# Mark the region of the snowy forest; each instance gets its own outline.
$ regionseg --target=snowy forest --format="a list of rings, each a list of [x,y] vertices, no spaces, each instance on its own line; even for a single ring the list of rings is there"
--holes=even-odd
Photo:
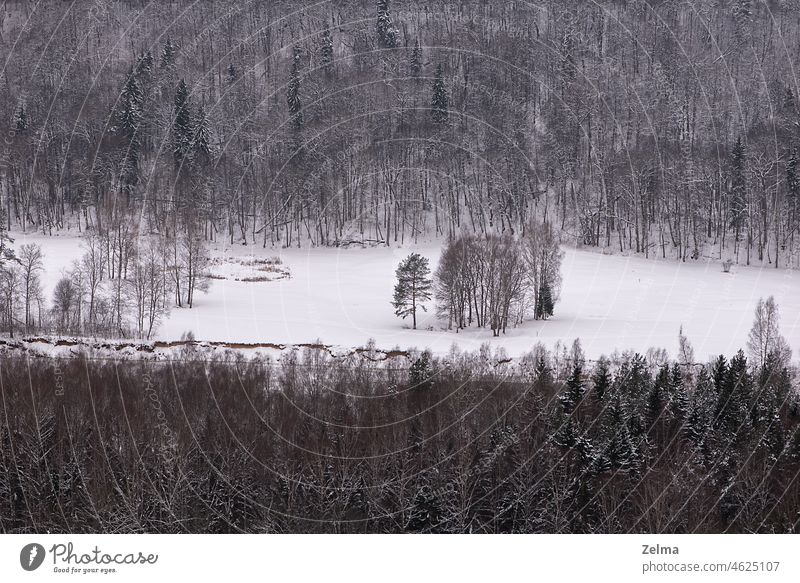
[[[367,360],[334,360],[312,349],[280,361],[213,359],[191,349],[171,363],[119,361],[88,356],[59,362],[55,369],[44,360],[13,356],[0,369],[5,405],[16,414],[0,418],[0,532],[217,533],[222,532],[299,533],[712,533],[797,532],[800,506],[800,400],[788,372],[773,355],[759,363],[740,353],[701,365],[631,354],[588,363],[578,346],[562,354],[536,349],[515,369],[492,366],[486,354],[410,355],[411,366],[381,366]]]
[[[796,533],[800,531],[800,360],[800,235],[800,89],[794,72],[800,59],[800,0],[395,1],[94,0],[90,2],[5,2],[0,11],[0,364],[0,533]]]
[[[563,242],[683,260],[711,257],[739,262],[797,267],[800,183],[797,174],[800,105],[793,67],[799,49],[800,9],[793,1],[586,2],[405,2],[340,0],[319,4],[281,2],[97,1],[72,6],[7,2],[0,13],[4,63],[0,91],[6,114],[0,118],[3,136],[0,187],[4,228],[42,231],[91,230],[124,252],[131,236],[156,234],[167,243],[181,237],[278,245],[343,245],[356,241],[388,245],[466,231],[479,234],[523,232],[532,219],[553,223]]]

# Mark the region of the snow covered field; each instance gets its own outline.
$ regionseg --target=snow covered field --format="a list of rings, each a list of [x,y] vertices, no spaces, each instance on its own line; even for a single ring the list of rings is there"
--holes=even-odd
[[[758,297],[774,296],[781,312],[781,331],[794,349],[795,360],[800,352],[800,273],[770,268],[736,266],[726,275],[717,263],[680,263],[601,254],[565,248],[562,295],[551,320],[528,322],[495,339],[488,330],[446,331],[435,318],[432,305],[418,320],[418,330],[410,330],[410,322],[394,317],[391,301],[396,264],[413,250],[428,256],[434,269],[439,257],[438,243],[419,247],[355,249],[262,249],[258,247],[216,247],[213,271],[226,279],[213,279],[208,295],[198,295],[193,309],[174,309],[155,335],[160,340],[176,340],[190,330],[199,341],[306,343],[316,341],[346,347],[363,345],[372,337],[379,348],[429,348],[438,353],[447,352],[455,342],[464,350],[475,350],[484,342],[503,348],[512,356],[528,351],[539,341],[551,347],[557,342],[568,343],[579,336],[590,359],[617,349],[645,351],[651,347],[663,347],[675,356],[680,326],[694,345],[698,361],[719,353],[728,355],[745,346]],[[15,233],[15,246],[37,241],[45,252],[46,292],[49,298],[57,278],[80,253],[80,239],[68,236],[48,237]],[[270,281],[241,281],[258,278],[258,260],[279,256],[290,277],[279,271],[268,273]]]

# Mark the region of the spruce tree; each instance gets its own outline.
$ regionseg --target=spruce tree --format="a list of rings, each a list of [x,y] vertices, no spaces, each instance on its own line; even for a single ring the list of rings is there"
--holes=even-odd
[[[211,153],[212,148],[211,143],[211,136],[210,125],[204,108],[201,104],[197,109],[193,122],[193,136],[192,151],[196,154],[203,160],[207,160]]]
[[[422,68],[422,49],[421,49],[418,37],[415,42],[415,45],[412,49],[409,61],[409,68],[410,72],[413,77],[417,77],[420,75]]]
[[[689,400],[680,367],[677,363],[673,363],[671,371],[671,395],[669,403],[669,407],[670,415],[675,419],[682,422],[684,420],[689,409]]]
[[[125,139],[124,154],[121,164],[120,179],[128,196],[132,194],[133,189],[138,182],[139,170],[140,136],[139,130],[143,116],[142,112],[143,92],[136,78],[135,68],[129,74],[122,91],[115,130]]]
[[[291,67],[290,73],[290,77],[287,89],[287,102],[292,126],[296,132],[302,130],[304,123],[302,108],[302,103],[300,95],[301,82],[299,69],[300,65],[300,55],[299,50],[295,49],[294,56]]]
[[[398,42],[398,32],[392,22],[390,11],[390,0],[377,0],[377,18],[376,29],[379,47],[389,49],[397,47]]]
[[[788,228],[789,232],[794,232],[794,228],[797,222],[800,218],[798,215],[798,209],[800,206],[800,177],[798,177],[798,170],[797,149],[793,148],[788,159],[786,169],[787,197],[788,215]]]
[[[131,71],[127,78],[126,82],[121,94],[120,105],[117,120],[117,129],[132,142],[136,139],[138,130],[142,119],[142,108],[143,94],[140,86],[133,71]]]
[[[173,150],[176,167],[180,167],[190,161],[192,148],[193,122],[190,105],[190,100],[187,87],[185,81],[181,78],[176,91],[174,101],[173,136]]]
[[[20,103],[20,104],[15,113],[14,124],[15,130],[18,134],[27,132],[28,126],[28,121],[24,103]]]
[[[443,66],[440,63],[437,67],[436,75],[433,84],[431,106],[431,114],[433,123],[437,125],[443,125],[447,123],[448,118],[449,100],[447,91],[444,80]]]
[[[535,310],[535,319],[546,319],[553,315],[554,311],[554,304],[552,294],[552,289],[547,279],[543,279],[537,295]]]
[[[172,42],[169,36],[166,40],[161,52],[160,67],[162,69],[169,69],[173,67],[175,63],[176,50],[176,46]]]
[[[744,145],[740,136],[737,140],[733,150],[731,162],[731,172],[729,196],[729,204],[730,226],[734,231],[737,245],[740,240],[742,230],[744,226],[746,215],[747,200],[746,185],[746,154]]]
[[[567,381],[565,389],[559,397],[562,406],[566,415],[571,415],[582,401],[585,394],[585,387],[582,374],[582,367],[578,364],[573,367],[571,375]]]
[[[334,70],[333,66],[334,58],[333,39],[331,33],[330,28],[326,26],[322,33],[322,36],[320,50],[320,59],[325,73],[328,77],[332,76]]]
[[[424,390],[432,388],[433,384],[433,370],[431,362],[431,357],[429,352],[425,351],[414,361],[409,369],[409,384],[411,388],[416,389]]]
[[[608,391],[611,385],[611,376],[609,370],[609,366],[606,358],[599,359],[592,375],[593,391],[593,397],[597,403],[602,403],[605,399]]]
[[[427,311],[423,303],[430,300],[432,295],[432,283],[428,259],[416,253],[412,253],[400,263],[396,271],[397,284],[395,286],[392,304],[395,309],[396,316],[404,318],[412,315],[413,329],[416,329],[416,323],[417,309],[421,307],[423,311]]]

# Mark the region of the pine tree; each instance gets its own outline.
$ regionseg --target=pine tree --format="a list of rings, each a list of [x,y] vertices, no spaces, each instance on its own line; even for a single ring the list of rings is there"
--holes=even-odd
[[[390,11],[390,0],[377,0],[377,18],[376,29],[378,41],[380,47],[389,49],[397,47],[398,42],[398,32],[392,22]]]
[[[422,302],[430,301],[432,294],[432,283],[428,259],[416,253],[412,253],[400,263],[396,271],[397,283],[394,290],[393,304],[396,316],[403,318],[412,315],[413,329],[416,329],[416,323],[417,309],[421,307],[423,311],[427,310]]]
[[[440,63],[437,67],[436,75],[433,84],[431,106],[431,114],[434,125],[443,125],[447,123],[448,117],[449,100],[447,90],[444,81],[443,67]]]
[[[327,25],[322,34],[320,50],[320,59],[325,73],[328,77],[332,76],[334,69],[333,64],[334,58],[333,40],[330,29]]]
[[[299,68],[300,66],[300,53],[298,49],[295,49],[294,56],[291,67],[289,83],[287,89],[287,101],[291,122],[296,132],[302,130],[304,123],[302,108],[302,103],[300,95],[301,83]]]

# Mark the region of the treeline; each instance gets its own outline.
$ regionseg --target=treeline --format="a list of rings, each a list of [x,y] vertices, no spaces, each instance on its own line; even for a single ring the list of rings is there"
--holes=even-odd
[[[65,265],[50,298],[45,297],[42,280],[46,276],[44,268],[44,253],[38,244],[26,244],[0,258],[0,332],[6,332],[13,338],[15,334],[50,333],[65,335],[150,338],[173,307],[192,307],[196,293],[206,291],[210,285],[206,268],[209,262],[204,236],[191,228],[171,231],[172,236],[138,237],[130,225],[121,223],[114,231],[87,232],[82,239],[83,254],[69,265]]]
[[[797,532],[800,519],[800,402],[793,374],[775,355],[756,366],[741,353],[701,365],[630,354],[589,364],[578,346],[552,355],[539,347],[513,367],[498,362],[489,352],[434,358],[424,353],[383,366],[364,358],[334,359],[314,349],[284,357],[280,362],[213,357],[188,349],[171,362],[105,360],[100,354],[67,359],[31,358],[5,353],[0,360],[2,408],[15,414],[0,417],[0,532],[79,532],[466,533],[646,533]]]
[[[3,134],[0,191],[6,226],[51,231],[67,228],[111,230],[121,222],[164,235],[172,226],[192,224],[206,237],[279,245],[409,241],[424,235],[450,236],[465,229],[481,234],[517,232],[533,218],[556,224],[564,241],[687,260],[707,256],[797,266],[800,210],[797,164],[800,123],[794,67],[800,45],[800,15],[796,3],[700,0],[685,2],[551,0],[535,3],[340,1],[324,4],[234,1],[151,3],[103,0],[89,4],[47,6],[24,3],[10,4],[2,15],[4,68],[0,96],[8,108],[0,123]]]

